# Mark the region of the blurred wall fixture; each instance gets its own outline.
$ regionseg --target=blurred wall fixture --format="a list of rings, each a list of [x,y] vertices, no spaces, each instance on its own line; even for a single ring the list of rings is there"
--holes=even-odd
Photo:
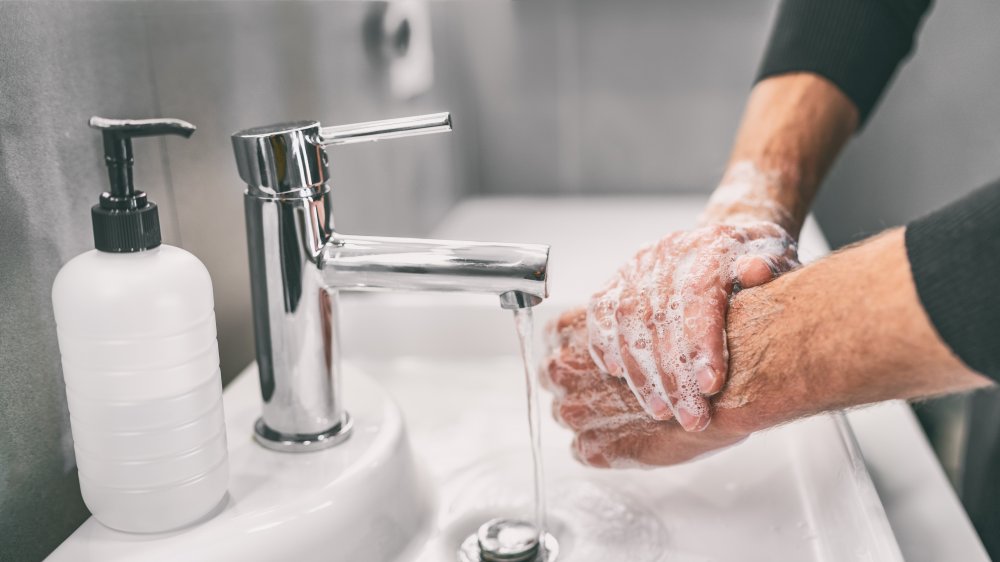
[[[434,82],[434,70],[430,13],[426,0],[404,0],[394,2],[374,3],[366,15],[363,27],[363,35],[366,51],[372,64],[385,71],[392,96],[398,99],[411,99],[429,90]]]

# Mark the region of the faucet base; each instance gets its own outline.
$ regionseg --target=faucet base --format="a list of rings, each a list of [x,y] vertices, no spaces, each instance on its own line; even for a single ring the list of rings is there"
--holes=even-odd
[[[309,452],[327,449],[343,442],[350,437],[352,426],[352,421],[349,415],[345,411],[340,422],[328,430],[315,434],[289,434],[279,432],[267,426],[263,418],[258,418],[255,424],[254,439],[265,448],[282,452]]]

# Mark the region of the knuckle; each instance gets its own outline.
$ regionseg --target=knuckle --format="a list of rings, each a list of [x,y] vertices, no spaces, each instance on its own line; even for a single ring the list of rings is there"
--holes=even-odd
[[[553,400],[551,408],[551,414],[554,420],[560,425],[564,427],[568,427],[562,417],[560,413],[561,405],[558,399],[557,400]]]
[[[595,431],[587,431],[577,435],[571,446],[575,458],[582,464],[593,467],[603,467],[608,466],[604,445],[604,440],[599,437]]]
[[[547,370],[548,379],[551,381],[554,386],[566,391],[568,378],[567,370],[563,368],[561,362],[557,360],[553,360],[550,364],[550,366]]]
[[[618,456],[624,459],[633,461],[637,461],[643,458],[646,451],[646,441],[641,437],[633,435],[629,435],[620,440],[617,448]]]
[[[579,431],[587,426],[590,416],[589,408],[583,406],[563,403],[559,406],[557,410],[558,417],[564,425],[575,431]]]

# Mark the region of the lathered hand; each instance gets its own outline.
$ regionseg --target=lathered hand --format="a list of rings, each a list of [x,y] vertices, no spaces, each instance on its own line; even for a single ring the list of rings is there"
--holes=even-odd
[[[647,415],[623,379],[603,373],[593,361],[588,350],[585,309],[578,309],[565,313],[549,330],[549,353],[540,370],[542,385],[554,393],[553,414],[557,420],[576,434],[572,447],[574,456],[582,463],[595,467],[634,468],[648,468],[684,462],[700,456],[709,451],[739,442],[746,436],[740,431],[725,431],[720,426],[700,433],[686,432],[674,421],[658,421]]]
[[[798,265],[795,240],[780,225],[765,221],[750,221],[737,224],[714,224],[687,231],[675,232],[638,252],[589,303],[586,319],[591,355],[600,370],[615,376],[623,377],[645,411],[657,421],[675,417],[686,431],[700,431],[708,426],[712,414],[706,397],[718,392],[724,386],[728,365],[725,328],[729,298],[737,289],[760,285]]]

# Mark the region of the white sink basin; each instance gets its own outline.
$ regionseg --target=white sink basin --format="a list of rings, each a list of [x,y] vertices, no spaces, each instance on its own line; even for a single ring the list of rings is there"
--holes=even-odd
[[[543,416],[543,435],[549,492],[550,526],[561,547],[560,559],[572,562],[623,562],[792,561],[885,562],[902,560],[882,508],[846,424],[839,414],[816,417],[752,437],[737,447],[683,466],[651,471],[609,471],[582,467],[569,457],[570,433]],[[428,468],[435,489],[437,509],[428,542],[414,560],[421,562],[450,562],[460,541],[487,519],[498,516],[530,517],[533,500],[523,377],[517,356],[468,359],[401,358],[362,364],[399,399],[418,456]]]
[[[333,449],[302,454],[280,453],[265,449],[252,440],[252,425],[260,413],[261,403],[256,367],[251,366],[227,387],[224,396],[231,471],[228,501],[209,519],[190,528],[166,534],[138,535],[113,531],[90,518],[50,556],[48,560],[74,562],[210,560],[215,561],[358,561],[385,562],[403,559],[407,551],[421,547],[432,512],[430,488],[415,463],[398,408],[381,387],[361,373],[351,372],[343,387],[350,400],[354,429],[349,440]]]
[[[309,560],[340,562],[442,562],[454,560],[457,546],[485,520],[499,516],[530,518],[532,489],[522,373],[517,356],[466,359],[405,358],[363,361],[364,373],[354,364],[348,369],[344,395],[356,424],[349,441],[330,450],[303,454],[276,453],[253,443],[250,430],[260,408],[255,368],[243,373],[225,392],[232,473],[229,502],[208,520],[180,532],[156,535],[132,535],[111,530],[90,519],[50,556],[55,561],[177,560],[248,561]],[[821,416],[754,437],[737,447],[694,463],[658,471],[606,471],[584,468],[569,458],[570,434],[546,417],[543,421],[551,529],[560,540],[562,560],[581,562],[624,560],[631,562],[732,560],[768,562],[822,560],[881,562],[901,559],[882,510],[848,430],[839,417]],[[373,378],[399,398],[401,411]],[[418,459],[414,462],[407,436],[408,432]],[[722,528],[727,540],[716,540]]]

